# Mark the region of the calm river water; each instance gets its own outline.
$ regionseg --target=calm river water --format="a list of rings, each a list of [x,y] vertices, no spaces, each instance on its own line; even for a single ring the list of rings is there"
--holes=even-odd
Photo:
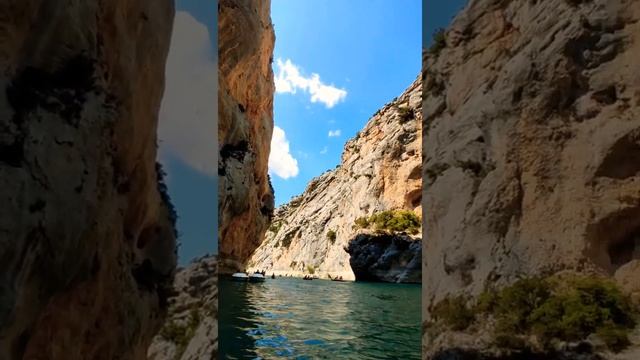
[[[333,282],[325,280],[304,281],[300,278],[268,278],[265,283],[240,283],[221,278],[219,286],[219,350],[221,359],[420,359],[421,287],[416,285],[374,283]]]

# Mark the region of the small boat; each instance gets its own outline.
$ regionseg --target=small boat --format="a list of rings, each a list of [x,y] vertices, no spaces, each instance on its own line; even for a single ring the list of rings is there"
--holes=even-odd
[[[234,281],[245,282],[249,280],[249,276],[245,273],[239,272],[238,273],[234,273],[232,276],[232,280]]]
[[[347,280],[339,279],[333,278],[335,279],[331,279],[331,281],[342,282],[347,282],[345,281]]]
[[[252,282],[263,282],[265,281],[265,277],[263,274],[259,273],[255,273],[250,275],[249,276],[249,281]]]

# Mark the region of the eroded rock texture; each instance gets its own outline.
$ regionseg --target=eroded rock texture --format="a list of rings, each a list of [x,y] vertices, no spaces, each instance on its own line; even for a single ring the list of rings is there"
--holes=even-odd
[[[446,296],[464,293],[477,296],[486,286],[513,282],[517,277],[552,273],[566,269],[607,274],[617,279],[627,291],[638,294],[640,290],[640,249],[638,239],[640,231],[640,77],[637,60],[640,55],[640,2],[631,0],[555,1],[516,1],[474,0],[457,16],[446,33],[446,46],[439,54],[428,53],[425,61],[423,142],[425,187],[424,191],[426,240],[424,244],[423,295],[424,313],[428,319],[431,307]],[[425,337],[425,354],[427,358],[439,350],[438,346],[455,346],[455,337],[433,346]]]
[[[421,253],[422,242],[406,235],[378,234],[358,234],[348,245],[345,250],[350,254],[350,266],[357,281],[371,281],[417,283],[421,283]]]
[[[277,209],[273,222],[263,242],[253,255],[248,265],[252,268],[266,270],[270,273],[301,275],[311,270],[318,276],[341,276],[345,279],[355,279],[350,263],[351,255],[344,249],[361,231],[354,228],[354,222],[357,218],[392,209],[408,209],[420,214],[421,204],[421,94],[422,87],[419,78],[400,96],[379,110],[356,137],[346,142],[341,163],[336,169],[328,171],[311,181],[303,193]],[[420,241],[420,235],[416,235],[413,241]],[[335,240],[328,234],[335,231]],[[396,278],[390,275],[387,279]]]
[[[273,124],[273,94],[275,89],[271,64],[275,37],[270,18],[270,1],[242,1],[220,0],[218,17],[219,75],[219,124],[218,128],[219,146],[218,172],[219,176],[219,248],[221,273],[243,268],[251,254],[260,243],[273,213],[274,199],[268,176],[268,161]]]
[[[217,273],[217,259],[213,256],[205,256],[195,260],[185,268],[179,269],[176,274],[173,289],[168,300],[169,306],[167,318],[163,327],[157,336],[153,340],[148,353],[148,360],[217,360],[218,340],[217,310],[218,306]]]
[[[144,359],[151,339],[161,325],[166,306],[167,291],[175,266],[175,235],[172,212],[164,187],[158,184],[160,169],[156,168],[156,126],[164,84],[164,67],[169,45],[174,6],[169,0],[128,0],[67,2],[40,0],[6,1],[0,1],[0,211],[0,359]]]

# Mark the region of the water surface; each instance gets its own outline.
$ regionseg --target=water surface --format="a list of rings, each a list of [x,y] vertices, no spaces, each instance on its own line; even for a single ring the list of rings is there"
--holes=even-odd
[[[221,278],[219,294],[219,348],[222,359],[420,359],[420,323],[421,313],[420,285],[372,283],[333,282],[325,280],[305,281],[301,279],[279,277],[262,283],[239,283]]]

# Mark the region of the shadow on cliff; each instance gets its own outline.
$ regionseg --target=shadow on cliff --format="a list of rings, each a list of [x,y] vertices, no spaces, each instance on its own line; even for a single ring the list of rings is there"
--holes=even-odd
[[[421,283],[421,277],[422,241],[418,238],[413,238],[405,234],[366,234],[362,233],[355,236],[344,249],[350,256],[350,265],[357,281],[389,282],[400,283]]]

